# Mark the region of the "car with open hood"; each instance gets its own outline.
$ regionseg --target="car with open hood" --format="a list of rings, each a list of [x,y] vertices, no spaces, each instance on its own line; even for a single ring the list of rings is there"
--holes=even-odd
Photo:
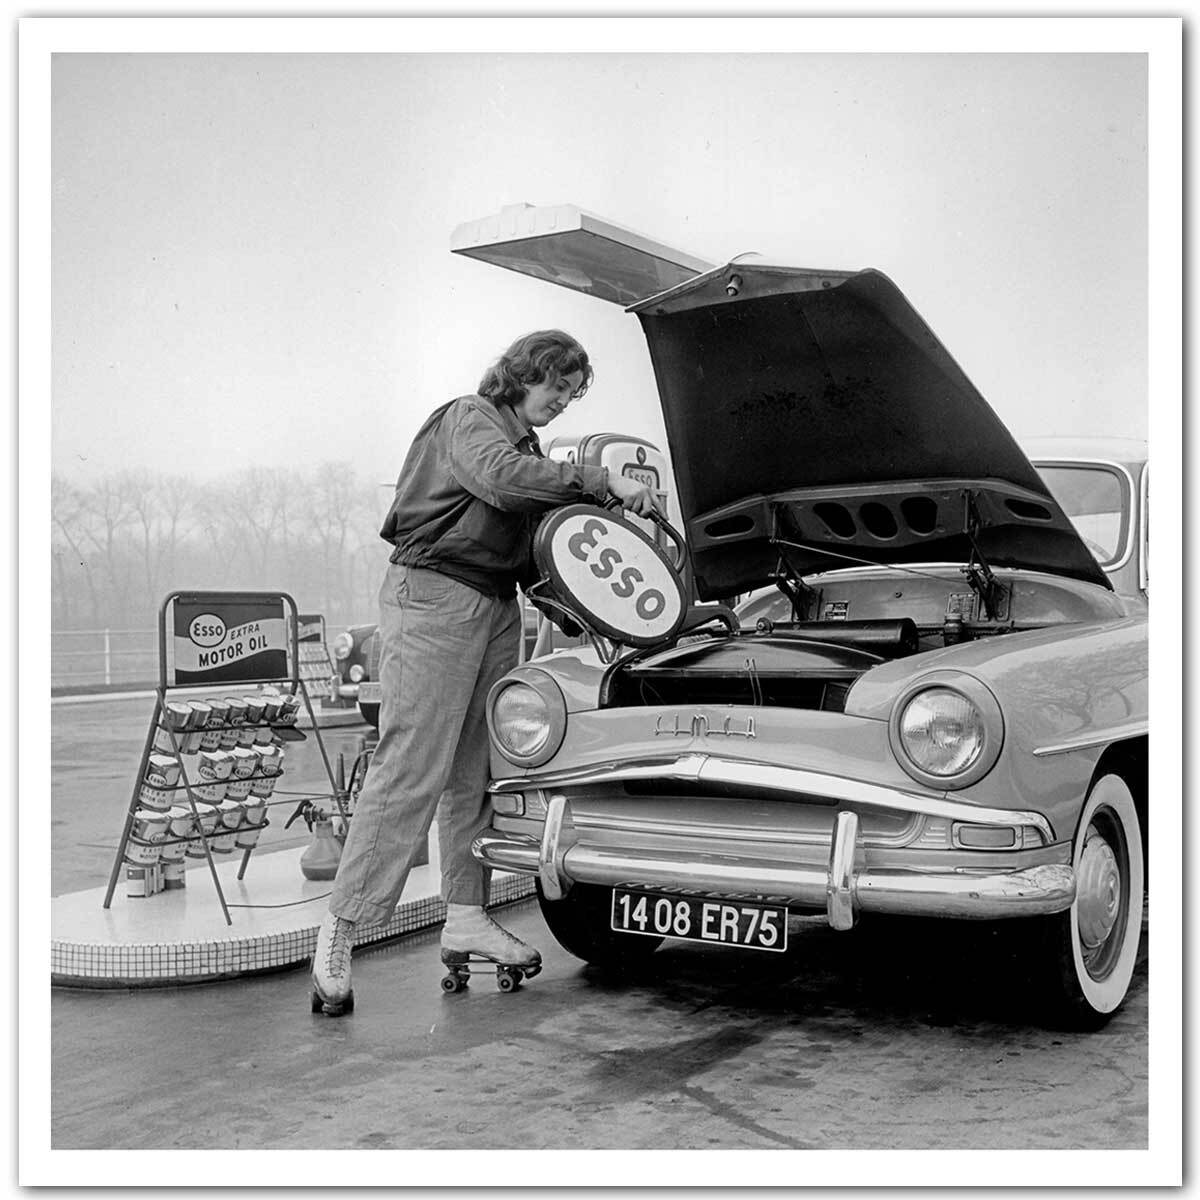
[[[544,600],[589,630],[589,643],[522,665],[497,684],[489,698],[494,818],[472,847],[486,865],[533,876],[548,929],[571,954],[610,968],[644,962],[666,937],[778,954],[786,949],[791,915],[821,913],[839,931],[883,913],[1007,924],[1056,1019],[1095,1028],[1123,1002],[1133,975],[1144,911],[1148,739],[1145,452],[1132,443],[1090,449],[1079,439],[1038,450],[1036,467],[900,290],[882,272],[809,270],[744,261],[709,268],[577,211],[524,209],[456,230],[454,249],[621,303],[641,322],[662,406],[681,517],[678,554],[665,553],[615,512],[577,505],[548,515],[537,537]]]

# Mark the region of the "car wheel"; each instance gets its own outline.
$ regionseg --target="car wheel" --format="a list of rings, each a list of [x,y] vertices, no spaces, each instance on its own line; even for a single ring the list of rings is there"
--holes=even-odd
[[[623,934],[610,929],[611,890],[593,885],[575,884],[561,900],[550,900],[545,896],[538,880],[537,895],[542,914],[551,933],[561,946],[573,955],[593,965],[611,970],[629,970],[645,962],[663,939],[637,934]]]
[[[380,706],[378,703],[365,703],[359,702],[360,713],[364,720],[370,725],[378,729]]]
[[[1069,910],[1046,919],[1046,955],[1050,976],[1052,1015],[1072,1028],[1094,1029],[1103,1026],[1125,999],[1133,974],[1140,940],[1144,900],[1143,848],[1140,827],[1130,789],[1119,776],[1110,774],[1099,779],[1090,790],[1076,833],[1072,859],[1076,877],[1076,898]]]

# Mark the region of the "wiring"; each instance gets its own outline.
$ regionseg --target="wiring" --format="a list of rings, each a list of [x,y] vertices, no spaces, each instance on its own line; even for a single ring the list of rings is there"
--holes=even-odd
[[[332,889],[326,893],[304,898],[300,900],[275,904],[262,904],[228,903],[227,908],[256,909],[278,909],[297,906],[328,898],[332,893]]]

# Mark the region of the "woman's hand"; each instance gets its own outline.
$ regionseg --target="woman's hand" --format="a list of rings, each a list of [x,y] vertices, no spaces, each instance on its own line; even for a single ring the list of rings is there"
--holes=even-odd
[[[642,517],[649,517],[653,511],[664,515],[653,490],[648,486],[625,476],[617,475],[610,472],[608,486],[610,494],[619,500],[624,508]]]

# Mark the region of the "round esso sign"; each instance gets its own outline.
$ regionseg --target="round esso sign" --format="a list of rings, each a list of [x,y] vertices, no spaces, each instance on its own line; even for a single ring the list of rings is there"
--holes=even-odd
[[[226,633],[226,625],[221,617],[210,613],[206,613],[196,616],[189,625],[188,632],[190,640],[198,646],[207,648],[217,646],[224,640]]]
[[[683,620],[687,603],[682,581],[660,550],[638,529],[618,515],[589,505],[572,505],[552,512],[540,525],[535,542],[535,556],[560,597],[579,612],[597,632],[631,645],[652,645],[674,634]]]

